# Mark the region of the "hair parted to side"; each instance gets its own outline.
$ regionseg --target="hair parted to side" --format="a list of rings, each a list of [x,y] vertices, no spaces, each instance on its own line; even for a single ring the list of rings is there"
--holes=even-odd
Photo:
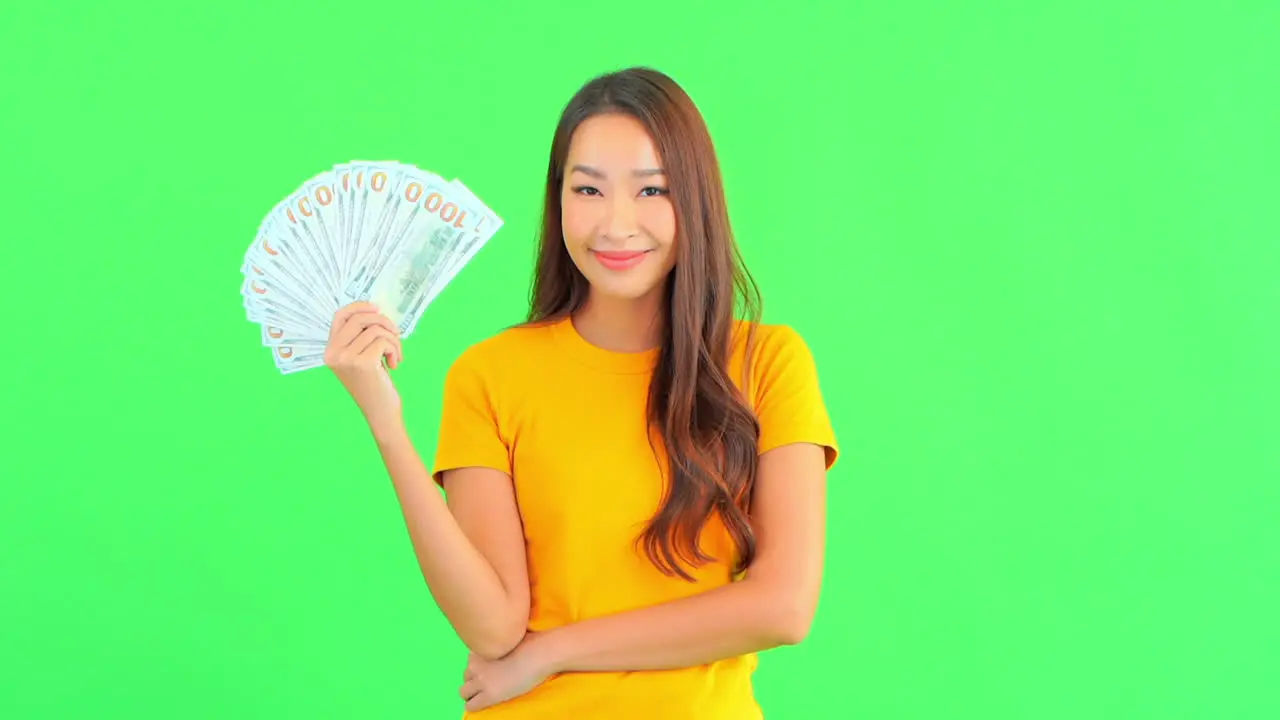
[[[705,523],[717,512],[737,547],[737,572],[749,567],[755,555],[755,537],[748,513],[756,475],[759,429],[756,417],[732,381],[728,369],[732,334],[739,314],[749,325],[748,350],[762,311],[759,292],[743,261],[732,234],[718,161],[705,120],[684,90],[665,74],[650,68],[634,67],[596,77],[583,85],[564,108],[553,137],[547,174],[539,248],[530,301],[529,324],[566,318],[582,306],[588,295],[588,282],[571,259],[562,238],[561,187],[571,138],[580,123],[605,112],[628,114],[642,123],[652,137],[666,174],[677,225],[675,265],[666,287],[667,322],[649,392],[647,412],[651,428],[657,429],[669,459],[669,480],[662,505],[639,538],[649,558],[666,574],[693,579],[681,566],[682,561],[696,567],[712,560],[698,544]]]

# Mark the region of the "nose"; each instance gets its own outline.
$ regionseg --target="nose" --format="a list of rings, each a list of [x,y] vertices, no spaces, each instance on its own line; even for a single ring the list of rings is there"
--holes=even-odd
[[[607,204],[607,214],[604,220],[603,229],[606,239],[613,240],[625,240],[638,234],[637,218],[633,202],[630,198],[620,194]]]

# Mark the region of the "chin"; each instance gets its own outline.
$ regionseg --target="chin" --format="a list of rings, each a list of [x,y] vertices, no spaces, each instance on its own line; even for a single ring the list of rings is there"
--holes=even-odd
[[[646,298],[656,289],[656,285],[649,283],[632,283],[602,282],[588,278],[591,284],[592,292],[603,298],[630,301],[640,300]]]

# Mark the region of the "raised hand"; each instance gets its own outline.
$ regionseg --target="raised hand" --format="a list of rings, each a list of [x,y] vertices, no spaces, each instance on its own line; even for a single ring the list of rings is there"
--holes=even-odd
[[[340,308],[334,317],[324,355],[325,364],[331,369],[353,398],[371,425],[399,422],[401,415],[401,402],[388,371],[397,368],[402,361],[401,337],[395,324],[370,303],[356,302]]]

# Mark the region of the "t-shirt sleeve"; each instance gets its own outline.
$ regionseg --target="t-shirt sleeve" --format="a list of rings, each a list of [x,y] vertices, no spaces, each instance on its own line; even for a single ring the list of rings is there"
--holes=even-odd
[[[474,353],[467,350],[450,367],[445,376],[437,446],[434,459],[433,478],[440,485],[446,470],[468,467],[487,467],[511,474],[510,449],[502,436],[497,412],[494,406],[491,382]]]
[[[826,452],[826,465],[829,470],[834,465],[839,454],[838,444],[821,389],[815,360],[807,344],[797,332],[788,326],[777,325],[761,329],[754,372],[756,412],[761,428],[760,453],[791,443],[812,443],[822,446]]]

